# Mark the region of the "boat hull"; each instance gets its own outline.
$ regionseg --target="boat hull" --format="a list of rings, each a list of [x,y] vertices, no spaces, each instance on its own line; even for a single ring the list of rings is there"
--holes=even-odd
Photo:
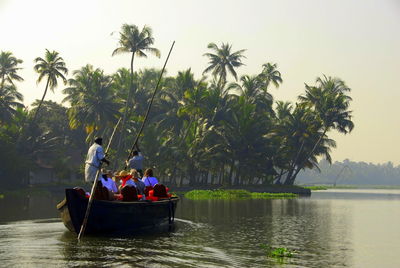
[[[179,198],[173,197],[168,199],[164,199],[159,201],[139,201],[131,202],[109,201],[93,200],[85,232],[85,234],[101,234],[124,233],[132,233],[148,229],[152,229],[162,225],[173,223],[176,208]],[[72,232],[78,234],[85,215],[88,203],[88,199],[82,196],[73,189],[66,189],[65,193],[66,195],[65,199],[56,206],[60,212],[61,218],[65,226]]]

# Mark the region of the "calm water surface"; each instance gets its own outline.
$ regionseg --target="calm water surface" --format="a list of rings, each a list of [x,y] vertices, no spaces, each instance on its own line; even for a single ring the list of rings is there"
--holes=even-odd
[[[0,200],[0,267],[194,267],[400,267],[400,190],[327,190],[313,193],[311,198],[302,198],[290,200],[194,201],[182,199],[178,206],[176,223],[173,230],[130,237],[87,237],[78,244],[75,235],[68,232],[59,219],[55,206],[60,196],[36,196],[28,198],[5,198]],[[259,245],[266,244],[275,247],[285,247],[298,253],[292,258],[279,259],[268,257]]]

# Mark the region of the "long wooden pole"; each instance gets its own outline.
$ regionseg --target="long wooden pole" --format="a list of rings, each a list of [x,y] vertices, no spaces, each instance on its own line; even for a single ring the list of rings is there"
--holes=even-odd
[[[156,87],[154,91],[150,102],[143,122],[132,147],[127,158],[127,162],[129,160],[137,144],[139,138],[143,130],[148,117],[149,113],[151,109],[154,98],[156,94],[165,69],[167,63],[173,48],[175,43],[175,41],[173,41],[167,57],[163,67],[157,83]],[[125,164],[125,171],[127,168],[127,164]]]
[[[80,231],[78,235],[78,240],[80,240],[84,234],[89,216],[92,203],[93,202],[94,192],[96,188],[100,171],[101,169],[102,163],[100,163],[100,165],[96,173],[95,179],[91,190],[91,194],[89,199],[88,204],[83,222],[81,226]],[[121,118],[120,118],[115,126],[112,134],[108,144],[106,148],[105,154],[107,154],[115,134],[117,128],[118,128],[120,121],[121,123]]]

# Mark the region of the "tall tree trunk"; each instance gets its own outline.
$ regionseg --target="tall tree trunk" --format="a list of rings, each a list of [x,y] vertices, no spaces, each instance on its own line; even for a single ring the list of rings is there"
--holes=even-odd
[[[0,88],[3,88],[4,86],[5,80],[5,76],[3,73],[1,83],[1,87]]]
[[[241,178],[241,168],[240,161],[238,167],[236,174],[236,178],[235,176],[234,183],[233,183],[235,186],[240,184],[239,183],[239,182]]]
[[[50,80],[50,78],[48,77],[44,93],[40,102],[38,106],[33,119],[32,124],[35,123],[35,122],[37,118],[37,116],[42,104],[47,93],[48,88]]]
[[[220,169],[218,177],[219,175],[219,184],[221,185],[225,185],[225,182],[223,176],[223,167],[221,168]]]
[[[317,141],[314,145],[312,149],[307,155],[304,159],[305,160],[298,162],[300,163],[296,163],[297,161],[293,164],[293,167],[289,172],[287,176],[284,184],[287,185],[293,185],[296,178],[296,177],[302,168],[302,166],[312,155],[315,151],[317,147],[320,143],[322,139],[325,135],[328,130],[327,126]]]
[[[131,94],[133,90],[133,67],[134,57],[134,53],[132,53],[130,68],[130,84],[127,97],[125,108],[123,116],[121,130],[118,141],[117,146],[116,154],[117,156],[121,156],[121,143],[124,137],[124,135],[125,125],[128,113],[131,96]],[[114,165],[114,170],[116,170],[118,166],[118,163],[117,158]]]
[[[177,185],[176,174],[176,168],[177,170],[176,164],[172,172],[170,179],[170,183],[176,185]]]
[[[230,168],[228,178],[229,181],[232,181],[232,179],[234,167],[235,160],[233,158],[230,165]]]
[[[284,173],[284,170],[282,169],[281,168],[280,173],[277,177],[276,179],[275,177],[276,181],[275,184],[278,185],[282,184],[281,181],[280,181]]]
[[[180,174],[179,181],[179,185],[177,186],[182,187],[183,185],[183,179],[184,179],[182,175],[183,174]]]

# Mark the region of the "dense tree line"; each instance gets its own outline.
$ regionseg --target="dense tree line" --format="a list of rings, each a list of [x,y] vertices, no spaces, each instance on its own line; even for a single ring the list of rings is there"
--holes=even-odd
[[[389,162],[381,164],[377,164],[362,162],[357,162],[346,159],[345,161],[330,163],[324,160],[319,161],[319,169],[307,170],[300,172],[297,179],[297,183],[306,184],[310,184],[353,185],[400,185],[400,166],[394,166],[392,162]]]
[[[270,92],[271,87],[278,87],[284,81],[276,63],[266,62],[257,74],[238,76],[237,71],[243,64],[245,50],[233,51],[231,45],[210,43],[205,54],[209,61],[201,78],[196,78],[190,68],[179,72],[176,76],[163,75],[160,90],[155,99],[148,122],[140,139],[140,145],[146,157],[146,165],[153,167],[162,179],[172,184],[188,183],[192,185],[207,184],[232,185],[263,183],[293,184],[300,170],[319,166],[317,160],[320,156],[331,162],[330,152],[336,142],[328,137],[329,132],[335,130],[345,134],[350,132],[354,126],[351,120],[349,89],[343,80],[327,76],[318,77],[314,85],[305,84],[305,90],[296,103],[275,101]],[[116,122],[123,119],[110,153],[113,170],[122,168],[134,138],[142,122],[161,70],[152,69],[134,70],[134,57],[147,57],[148,52],[160,57],[160,51],[153,47],[154,40],[150,26],[146,26],[141,29],[134,25],[122,25],[119,44],[112,54],[130,53],[131,61],[130,69],[120,68],[116,73],[107,74],[100,68],[89,64],[71,72],[69,79],[67,66],[57,51],[45,50],[45,57],[36,57],[34,70],[39,74],[37,82],[46,81],[43,97],[28,108],[22,105],[23,97],[13,82],[24,80],[18,74],[22,61],[9,52],[0,52],[0,144],[1,178],[18,177],[23,184],[28,172],[44,162],[56,167],[60,178],[67,178],[69,173],[79,170],[79,163],[83,164],[86,151],[95,136],[109,137]],[[48,89],[60,89],[65,96],[62,104],[44,100]],[[60,81],[66,85],[61,88]]]

